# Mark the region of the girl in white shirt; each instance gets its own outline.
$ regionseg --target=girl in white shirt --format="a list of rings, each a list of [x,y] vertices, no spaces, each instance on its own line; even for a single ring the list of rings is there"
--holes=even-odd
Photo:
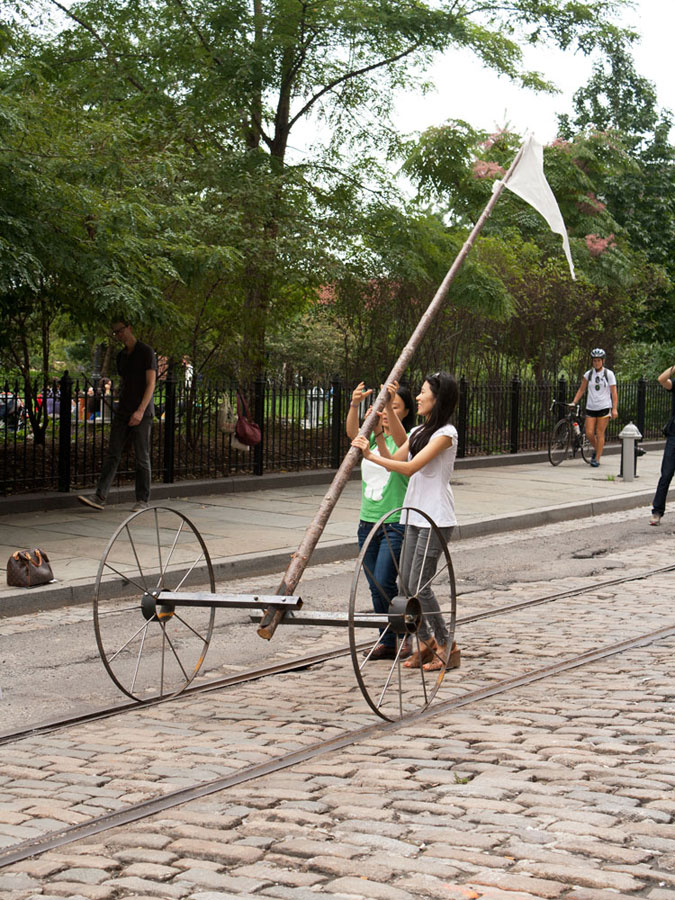
[[[457,451],[457,431],[449,422],[456,406],[459,393],[457,383],[453,376],[443,372],[427,376],[417,399],[417,411],[425,420],[424,424],[412,430],[406,443],[391,455],[382,438],[378,435],[378,455],[372,454],[366,437],[356,437],[352,444],[360,449],[367,460],[410,478],[403,505],[417,508],[428,514],[435,522],[446,544],[456,523],[453,497],[449,483]],[[406,525],[406,537],[400,563],[400,588],[409,596],[415,592],[409,588],[422,586],[417,594],[423,613],[418,633],[420,647],[403,664],[408,668],[441,669],[446,659],[450,667],[459,667],[461,653],[454,642],[448,653],[449,633],[431,586],[442,548],[430,528],[428,520],[418,514],[410,513]]]
[[[610,418],[617,418],[618,414],[617,407],[618,403],[617,382],[613,371],[605,368],[605,351],[601,348],[594,348],[591,352],[592,368],[586,372],[571,404],[575,406],[588,388],[585,413],[585,429],[586,435],[593,448],[592,458],[590,464],[593,468],[599,466],[605,443],[605,434]]]

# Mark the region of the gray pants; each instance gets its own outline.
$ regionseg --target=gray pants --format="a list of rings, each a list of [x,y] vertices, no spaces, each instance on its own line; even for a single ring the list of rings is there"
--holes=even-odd
[[[449,636],[448,629],[440,611],[440,607],[431,586],[431,582],[437,570],[438,559],[443,549],[432,529],[407,525],[400,561],[400,587],[402,592],[408,596],[417,596],[420,602],[423,615],[418,634],[420,639],[428,642],[432,628],[437,643],[443,647],[447,644]],[[453,530],[453,525],[438,529],[447,545]]]
[[[96,489],[97,496],[105,500],[116,474],[124,448],[128,440],[132,440],[135,457],[135,495],[137,501],[149,501],[151,478],[150,440],[153,418],[149,415],[144,417],[138,426],[129,426],[128,417],[115,414],[112,421],[108,451]]]

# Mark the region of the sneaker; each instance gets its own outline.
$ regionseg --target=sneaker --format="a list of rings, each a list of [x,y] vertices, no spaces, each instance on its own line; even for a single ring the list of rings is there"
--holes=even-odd
[[[136,512],[144,510],[149,508],[148,502],[144,501],[137,501],[132,508],[132,512]]]
[[[594,458],[592,458],[590,462],[590,466],[593,467],[599,467],[600,464],[598,460]]]
[[[653,526],[659,526],[661,521],[662,515],[659,513],[653,513],[651,517],[649,525]]]
[[[80,502],[92,508],[99,510],[103,510],[105,506],[105,500],[101,498],[96,494],[90,495],[79,495],[77,498]]]

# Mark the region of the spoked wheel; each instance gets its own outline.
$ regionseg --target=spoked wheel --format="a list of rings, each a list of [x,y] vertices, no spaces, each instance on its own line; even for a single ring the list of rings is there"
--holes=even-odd
[[[561,420],[555,425],[550,437],[548,450],[549,460],[553,466],[557,466],[568,456],[571,438],[571,429],[568,420]]]
[[[593,447],[584,431],[580,438],[580,446],[581,454],[582,458],[585,463],[590,464],[592,458],[593,452]]]
[[[349,641],[355,675],[363,696],[375,713],[387,720],[396,720],[407,714],[427,708],[436,696],[450,663],[449,655],[453,644],[456,620],[456,593],[453,566],[445,540],[433,520],[423,512],[409,507],[404,507],[388,513],[374,525],[359,554],[351,588],[349,610]],[[391,525],[385,524],[400,511],[401,525],[406,524],[409,513],[416,513],[426,521],[424,528],[428,532],[418,549],[426,562],[436,553],[438,560],[436,572],[427,581],[405,586],[400,579],[400,561],[408,549],[408,529],[404,533],[402,545],[391,532]],[[429,662],[432,668],[405,666],[407,648],[420,655],[426,648],[420,637],[428,631],[431,635],[447,633],[444,649],[429,641],[435,648],[430,654]],[[387,566],[398,581],[397,595],[389,599],[385,583]],[[439,608],[432,610],[428,602],[429,587],[435,596]],[[377,649],[382,643],[392,646],[384,658]],[[376,597],[378,607],[387,609],[387,613],[378,613],[373,610]]]
[[[93,611],[96,639],[103,664],[116,685],[131,698],[141,700],[151,696],[169,696],[179,693],[193,680],[201,667],[212,636],[215,607],[196,607],[157,603],[159,591],[187,591],[208,580],[211,592],[215,592],[215,582],[210,558],[202,537],[188,518],[178,511],[163,507],[153,507],[132,515],[123,522],[112,537],[101,560],[97,576]],[[128,595],[123,599],[107,597],[108,576],[121,576],[128,584]]]

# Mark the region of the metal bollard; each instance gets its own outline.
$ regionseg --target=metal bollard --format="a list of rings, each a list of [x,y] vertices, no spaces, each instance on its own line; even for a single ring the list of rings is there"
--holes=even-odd
[[[635,476],[637,463],[637,455],[635,449],[635,445],[642,437],[642,435],[637,427],[630,421],[618,435],[622,442],[621,463],[619,477],[622,477],[625,482],[633,481]]]

